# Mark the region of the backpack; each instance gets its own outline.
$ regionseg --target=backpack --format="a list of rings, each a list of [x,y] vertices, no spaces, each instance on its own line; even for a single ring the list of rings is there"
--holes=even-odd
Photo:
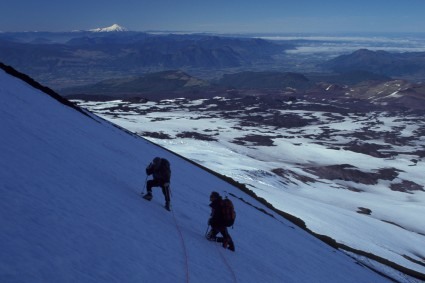
[[[165,180],[169,182],[171,175],[171,173],[170,164],[168,160],[164,158],[161,158],[161,162],[159,168],[159,169],[161,176],[163,176]]]
[[[231,200],[226,197],[223,201],[222,204],[222,210],[223,222],[226,227],[230,227],[234,224],[236,216],[236,213],[234,209],[234,206]]]

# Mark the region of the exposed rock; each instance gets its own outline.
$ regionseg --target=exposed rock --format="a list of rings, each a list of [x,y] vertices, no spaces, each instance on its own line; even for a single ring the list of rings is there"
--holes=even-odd
[[[316,167],[311,167],[306,169],[306,171],[316,175],[321,179],[336,180],[352,181],[352,182],[370,185],[376,185],[380,179],[385,180],[392,180],[398,176],[398,170],[393,168],[388,168],[380,169],[376,172],[365,172],[360,170],[356,167],[348,164],[342,164],[340,165],[335,165]]]
[[[371,215],[371,211],[372,213],[371,209],[366,208],[362,207],[358,207],[358,209],[357,213],[362,214]]]
[[[392,184],[390,185],[390,189],[394,191],[398,191],[408,193],[412,193],[412,191],[425,191],[423,186],[411,181],[405,180],[404,180],[400,183]]]

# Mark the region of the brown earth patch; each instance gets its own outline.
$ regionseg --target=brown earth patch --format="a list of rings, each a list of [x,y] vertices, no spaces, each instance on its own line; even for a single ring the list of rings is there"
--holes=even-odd
[[[270,171],[272,171],[272,172],[288,181],[289,182],[293,183],[289,177],[290,176],[304,183],[313,183],[317,181],[313,178],[303,175],[301,175],[289,170],[281,168],[277,168]]]
[[[380,179],[387,180],[391,180],[395,179],[398,175],[398,170],[394,168],[386,168],[380,169],[376,172],[364,172],[360,170],[356,167],[348,164],[342,164],[338,165],[335,165],[316,167],[307,168],[306,171],[316,175],[320,178],[324,179],[333,180],[341,180],[370,185],[376,185]]]
[[[200,140],[205,141],[216,141],[216,139],[209,135],[201,134],[201,133],[185,131],[186,132],[182,132],[176,135],[176,137],[183,138],[187,138]]]
[[[362,207],[358,207],[357,213],[361,214],[370,215],[371,215],[372,210],[367,208]]]
[[[165,133],[161,132],[141,132],[140,134],[141,136],[154,138],[161,139],[171,139],[173,138],[169,135]]]
[[[420,185],[414,182],[407,180],[403,180],[401,183],[393,184],[390,185],[390,189],[394,191],[398,191],[408,193],[412,193],[412,191],[425,191],[423,186]]]
[[[273,137],[268,136],[258,135],[250,134],[252,135],[247,135],[243,137],[239,137],[235,138],[232,142],[239,145],[244,145],[263,146],[274,146],[274,144]]]

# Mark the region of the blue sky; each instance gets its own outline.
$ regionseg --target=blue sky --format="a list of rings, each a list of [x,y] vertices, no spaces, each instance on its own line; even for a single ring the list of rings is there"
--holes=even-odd
[[[13,0],[15,1],[0,1],[0,31],[65,31],[103,27],[109,26],[115,23],[134,31],[161,30],[201,31],[226,33],[241,32],[270,32],[274,33],[285,32],[425,32],[425,18],[422,13],[425,9],[425,0],[402,1],[398,0],[360,0],[354,1],[332,0],[327,1],[311,0],[264,0],[260,1],[246,0],[179,0],[125,0],[121,1],[113,0],[79,0],[69,1],[47,0]]]

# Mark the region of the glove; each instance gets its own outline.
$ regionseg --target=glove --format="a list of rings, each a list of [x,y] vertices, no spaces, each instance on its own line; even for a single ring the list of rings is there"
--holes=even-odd
[[[168,188],[170,184],[171,183],[166,182],[168,183],[164,183],[164,187]]]

